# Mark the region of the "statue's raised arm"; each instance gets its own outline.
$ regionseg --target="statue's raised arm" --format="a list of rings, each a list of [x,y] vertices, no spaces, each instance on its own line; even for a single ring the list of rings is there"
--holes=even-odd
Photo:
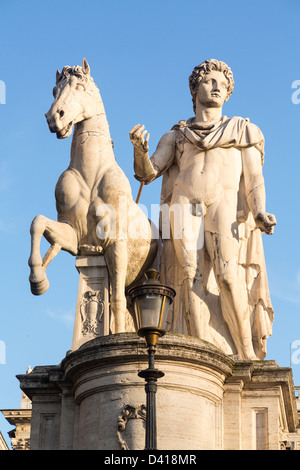
[[[157,173],[154,168],[149,158],[149,153],[148,155],[149,148],[148,141],[149,143],[150,134],[144,129],[144,125],[137,124],[137,125],[133,127],[129,133],[130,139],[134,147],[134,166],[135,176],[139,181],[148,183],[154,179]]]
[[[150,135],[147,130],[144,130],[144,125],[137,124],[129,133],[130,139],[134,147],[134,165],[135,177],[140,181],[148,184],[163,173],[170,165],[173,162],[175,153],[175,135],[174,131],[167,132],[160,140],[153,155],[149,159],[149,146],[148,144]]]

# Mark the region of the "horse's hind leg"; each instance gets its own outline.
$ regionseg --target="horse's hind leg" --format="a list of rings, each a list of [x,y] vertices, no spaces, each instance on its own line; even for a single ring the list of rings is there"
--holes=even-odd
[[[32,293],[36,295],[40,295],[47,291],[49,284],[45,271],[47,266],[60,250],[61,249],[69,252],[75,256],[77,253],[77,236],[75,231],[68,223],[57,222],[40,215],[33,220],[30,228],[31,238],[31,251],[28,263],[30,267],[30,277],[29,277]],[[40,248],[41,239],[43,234],[51,245],[43,260],[41,259]]]
[[[111,291],[111,310],[114,317],[115,325],[114,333],[118,333],[125,332],[125,316],[127,301],[126,303],[125,289],[125,285],[127,270],[128,259],[127,248],[127,240],[118,240],[106,250],[104,256],[108,270],[110,279]]]

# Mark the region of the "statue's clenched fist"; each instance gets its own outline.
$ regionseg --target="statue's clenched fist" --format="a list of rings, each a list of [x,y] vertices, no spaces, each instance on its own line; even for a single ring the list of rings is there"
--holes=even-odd
[[[255,218],[256,226],[263,232],[264,232],[269,235],[274,233],[274,227],[277,223],[275,216],[271,214],[264,212],[265,213],[259,212]]]

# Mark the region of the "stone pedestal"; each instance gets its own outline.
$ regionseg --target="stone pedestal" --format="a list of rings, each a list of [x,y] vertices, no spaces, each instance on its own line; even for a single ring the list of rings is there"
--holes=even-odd
[[[76,309],[72,348],[72,350],[77,350],[82,344],[99,336],[108,335],[110,331],[109,294],[109,284],[107,268],[103,256],[81,256],[76,258],[76,267],[79,273],[79,282]]]
[[[224,354],[208,343],[188,336],[168,334],[159,340],[156,355],[156,367],[164,372],[165,376],[159,380],[156,400],[157,408],[158,448],[162,450],[212,450],[279,449],[284,447],[288,433],[296,429],[297,414],[291,369],[280,368],[275,361],[249,362],[238,361]],[[139,450],[144,448],[145,438],[145,407],[146,399],[143,381],[137,373],[147,367],[147,354],[144,341],[131,332],[100,337],[85,343],[78,349],[67,354],[59,366],[38,366],[29,374],[18,376],[22,390],[32,399],[31,449],[64,449]]]
[[[110,288],[108,272],[104,257],[103,255],[87,256],[80,256],[76,257],[75,265],[79,273],[79,279],[76,308],[73,338],[71,350],[75,352],[81,345],[98,337],[109,335],[115,332],[114,318],[111,314],[110,305]],[[135,331],[134,323],[131,313],[126,308],[125,317],[125,323],[126,331],[130,332]]]

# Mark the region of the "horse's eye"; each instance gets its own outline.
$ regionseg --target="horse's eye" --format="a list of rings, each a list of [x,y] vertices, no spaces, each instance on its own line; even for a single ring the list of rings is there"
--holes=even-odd
[[[80,91],[84,91],[85,89],[84,85],[79,83],[76,85],[76,90]]]

